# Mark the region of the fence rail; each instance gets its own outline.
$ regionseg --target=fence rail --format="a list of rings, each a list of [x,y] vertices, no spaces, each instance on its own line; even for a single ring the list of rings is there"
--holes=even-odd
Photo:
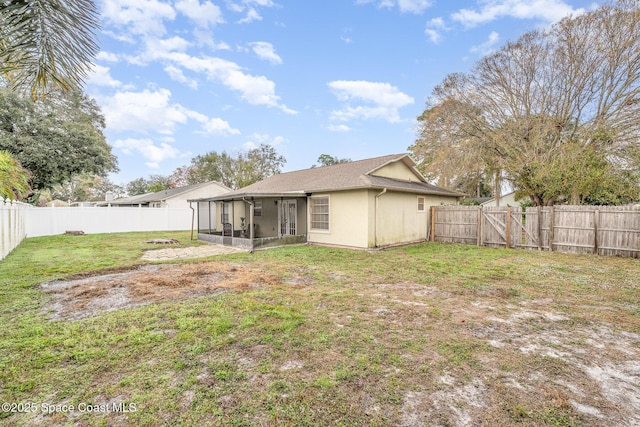
[[[587,253],[611,256],[620,256],[640,258],[640,206],[623,207],[595,206],[563,206],[522,208],[516,207],[441,206],[432,208],[431,241],[469,243],[483,246],[548,250],[572,253]]]

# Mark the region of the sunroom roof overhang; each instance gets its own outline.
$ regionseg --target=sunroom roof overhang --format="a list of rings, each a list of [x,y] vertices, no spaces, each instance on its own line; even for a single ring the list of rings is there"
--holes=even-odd
[[[251,200],[269,198],[282,198],[301,197],[305,197],[309,194],[303,191],[293,191],[291,192],[283,192],[261,193],[230,193],[208,198],[188,200],[188,202],[210,202],[221,201],[225,202],[230,201],[234,201]]]

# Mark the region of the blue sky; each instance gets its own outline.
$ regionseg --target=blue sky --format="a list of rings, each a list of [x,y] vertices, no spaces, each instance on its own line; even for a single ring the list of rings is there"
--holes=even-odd
[[[229,0],[98,0],[103,25],[99,36],[101,50],[85,91],[97,100],[107,120],[106,136],[119,160],[120,172],[110,177],[115,183],[124,184],[138,177],[154,174],[167,175],[180,166],[189,164],[192,157],[212,150],[234,154],[265,143],[274,146],[287,160],[283,172],[311,167],[320,154],[359,159],[406,151],[416,138],[415,118],[422,112],[432,90],[448,73],[468,71],[478,59],[529,30],[546,26],[569,14],[578,14],[598,6],[592,1],[566,0],[481,0],[471,1],[417,0],[327,0],[323,1]]]

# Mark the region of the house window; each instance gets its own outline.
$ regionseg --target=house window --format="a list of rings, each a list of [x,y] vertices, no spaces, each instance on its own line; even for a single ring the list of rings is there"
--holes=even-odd
[[[418,196],[417,199],[417,208],[418,212],[425,212],[425,197]]]
[[[310,201],[311,229],[322,230],[329,230],[329,196],[323,196],[321,197],[312,197]]]
[[[257,217],[261,217],[262,215],[262,202],[261,200],[259,201],[254,201],[254,216]]]

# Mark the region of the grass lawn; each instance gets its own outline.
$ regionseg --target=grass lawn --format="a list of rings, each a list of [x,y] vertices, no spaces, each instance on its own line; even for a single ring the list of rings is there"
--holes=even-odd
[[[74,320],[51,320],[55,299],[37,284],[71,276],[88,279],[73,298],[90,295],[92,277],[97,270],[117,271],[142,263],[142,252],[159,247],[140,242],[157,236],[179,239],[182,246],[200,245],[185,232],[42,237],[27,239],[0,264],[0,401],[15,404],[0,411],[0,425],[147,425],[210,425],[479,426],[640,426],[640,260],[635,259],[482,248],[469,245],[427,243],[374,252],[300,246],[185,261],[128,286],[132,293],[138,285],[151,303]],[[146,288],[148,282],[154,282],[154,294]],[[206,287],[207,279],[220,285]]]

